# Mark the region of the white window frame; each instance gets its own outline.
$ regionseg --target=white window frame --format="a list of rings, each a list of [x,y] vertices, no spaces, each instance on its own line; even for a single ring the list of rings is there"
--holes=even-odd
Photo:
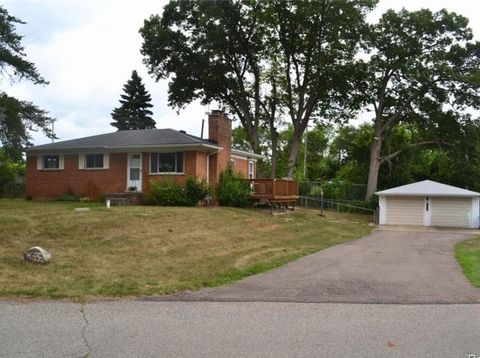
[[[105,165],[104,160],[104,154],[102,153],[89,153],[85,154],[85,169],[91,170],[94,169],[104,169]],[[91,167],[88,166],[88,156],[102,156],[102,165],[101,167],[97,166]]]
[[[78,168],[81,170],[94,170],[92,171],[99,170],[104,170],[109,169],[109,153],[95,152],[97,153],[80,153],[78,156]],[[90,168],[86,166],[86,156],[88,155],[103,155],[103,167],[99,168],[101,167]]]
[[[37,156],[37,170],[48,171],[57,171],[64,170],[64,155],[60,154],[44,154],[46,155],[41,155]],[[44,158],[50,156],[58,156],[59,158],[59,167],[57,168],[45,168],[44,165]]]
[[[248,163],[248,178],[251,179],[255,179],[255,161],[251,160],[249,160]]]
[[[185,175],[185,152],[179,151],[177,152],[150,152],[149,155],[149,175]],[[159,168],[158,161],[158,155],[157,158],[157,172],[153,172],[151,171],[152,167],[152,154],[170,154],[172,153],[176,154],[175,155],[175,171],[173,172],[158,172],[158,166]],[[182,172],[177,172],[177,157],[178,153],[181,153],[183,157],[183,168]]]

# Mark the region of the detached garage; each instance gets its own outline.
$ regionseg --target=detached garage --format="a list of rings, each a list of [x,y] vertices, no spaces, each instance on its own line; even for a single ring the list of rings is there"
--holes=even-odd
[[[479,215],[480,211],[479,202],[480,193],[475,192],[428,180],[410,184],[382,191],[376,193],[379,197],[379,223],[382,225],[407,225],[430,226],[478,228],[480,224],[479,219]]]

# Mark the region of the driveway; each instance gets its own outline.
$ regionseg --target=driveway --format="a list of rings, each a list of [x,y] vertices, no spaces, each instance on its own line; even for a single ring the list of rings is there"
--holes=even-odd
[[[377,230],[369,236],[330,248],[305,257],[269,272],[247,278],[233,285],[217,288],[210,288],[158,298],[148,298],[148,300],[222,301],[316,302],[381,303],[480,303],[480,289],[472,287],[462,272],[454,256],[454,243],[473,237],[470,233],[442,232],[383,231]]]

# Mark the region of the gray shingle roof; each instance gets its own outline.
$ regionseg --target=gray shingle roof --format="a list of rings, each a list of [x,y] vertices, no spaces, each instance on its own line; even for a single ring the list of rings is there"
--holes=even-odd
[[[61,150],[78,149],[112,148],[148,146],[171,145],[206,145],[216,147],[218,146],[206,139],[202,139],[198,137],[185,133],[171,129],[146,129],[144,130],[121,130],[116,132],[86,137],[30,147],[27,151]]]
[[[444,184],[429,180],[422,181],[376,192],[375,194],[382,196],[442,196],[446,197],[450,196],[457,197],[475,197],[480,196],[480,193]]]

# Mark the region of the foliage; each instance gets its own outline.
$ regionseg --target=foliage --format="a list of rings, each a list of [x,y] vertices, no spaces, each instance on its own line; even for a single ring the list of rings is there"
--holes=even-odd
[[[0,75],[3,77],[8,77],[11,79],[20,79],[24,78],[29,80],[36,84],[47,84],[46,80],[39,74],[34,64],[28,61],[22,43],[23,37],[16,32],[16,24],[26,24],[18,18],[11,15],[8,12],[3,6],[0,6],[0,27],[1,29],[0,42],[2,50],[0,57]]]
[[[19,100],[9,96],[4,92],[0,91],[0,144],[4,146],[5,154],[14,161],[21,161],[24,147],[31,145],[29,132],[33,130],[41,130],[49,137],[53,136],[49,126],[53,118],[47,117],[47,112],[39,108],[30,102]],[[0,6],[0,27],[1,31],[0,38],[0,76],[3,78],[9,78],[11,81],[25,79],[32,81],[35,84],[46,84],[48,83],[38,72],[34,64],[28,61],[22,43],[22,36],[16,33],[16,24],[25,24],[19,19],[10,15],[4,7]]]
[[[31,145],[30,140],[31,138],[29,132],[38,128],[42,128],[48,135],[52,135],[49,126],[53,119],[47,115],[46,111],[41,109],[30,102],[26,101],[22,101],[10,96],[1,91],[0,96],[0,141],[3,145],[5,155],[14,161],[18,162],[23,160],[22,155],[25,147]]]
[[[143,38],[142,52],[145,64],[156,80],[169,79],[169,104],[179,109],[197,99],[201,99],[203,104],[217,101],[237,116],[245,130],[246,138],[254,151],[260,152],[260,137],[263,129],[271,142],[271,173],[276,176],[276,151],[277,129],[284,121],[288,121],[294,129],[288,163],[288,175],[292,176],[302,135],[313,116],[318,115],[327,120],[345,118],[352,113],[346,105],[349,101],[350,77],[362,32],[366,31],[365,16],[376,4],[377,0],[299,1],[176,1],[172,0],[165,7],[162,15],[155,15],[146,20],[140,32]]]
[[[185,185],[183,186],[174,182],[170,177],[167,177],[159,181],[155,180],[151,180],[149,194],[147,200],[151,203],[159,205],[172,206],[195,206],[209,194],[209,190],[205,180],[198,181],[196,177],[188,177],[185,182]]]
[[[148,197],[148,201],[154,204],[160,205],[173,206],[181,205],[186,205],[185,196],[185,191],[183,187],[175,183],[170,177],[166,177],[159,181],[155,180],[150,180],[150,187]]]
[[[370,157],[367,196],[369,199],[377,187],[379,168],[409,149],[417,149],[423,146],[442,145],[454,141],[461,133],[460,126],[471,117],[467,109],[480,108],[480,42],[472,41],[472,32],[465,17],[444,10],[434,13],[426,9],[411,12],[404,9],[398,12],[390,10],[383,15],[378,23],[373,25],[365,39],[365,46],[370,55],[368,62],[360,62],[358,78],[362,78],[355,87],[367,109],[374,112],[374,130]],[[416,139],[394,152],[388,152],[383,146],[399,124],[410,125],[412,133],[418,134]]]
[[[193,206],[197,205],[200,201],[204,199],[209,195],[210,191],[206,180],[198,181],[196,177],[188,176],[185,182],[185,190],[186,200],[189,206]]]
[[[9,183],[15,182],[16,178],[19,176],[23,177],[25,172],[25,164],[22,162],[17,163],[12,161],[6,154],[4,148],[0,148],[0,186]]]
[[[216,190],[217,197],[220,205],[225,206],[244,207],[248,205],[251,193],[250,185],[240,173],[236,173],[230,165],[228,168],[220,173],[219,183],[218,184]]]
[[[151,96],[146,90],[141,78],[135,70],[132,73],[131,77],[123,87],[124,92],[121,96],[120,103],[120,107],[115,108],[111,114],[114,121],[110,124],[120,130],[147,129],[155,128],[155,122],[152,117],[153,112],[149,109],[153,107],[151,103]]]

